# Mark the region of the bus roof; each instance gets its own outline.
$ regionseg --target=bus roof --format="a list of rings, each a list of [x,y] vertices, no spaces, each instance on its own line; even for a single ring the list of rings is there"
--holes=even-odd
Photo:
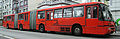
[[[17,14],[23,14],[31,12],[29,11],[25,12],[19,13]]]
[[[16,14],[12,14],[8,15],[4,15],[4,17],[9,16],[14,16]]]
[[[63,6],[50,8],[42,9],[36,11],[40,11],[47,10],[56,9],[68,7],[77,6],[87,5],[98,4],[103,4],[105,3],[97,2],[91,2],[87,3],[83,3],[70,5]]]

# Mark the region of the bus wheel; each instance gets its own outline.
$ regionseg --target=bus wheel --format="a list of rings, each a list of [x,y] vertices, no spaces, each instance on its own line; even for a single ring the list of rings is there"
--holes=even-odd
[[[22,30],[23,30],[23,29],[22,25],[19,25],[19,29]]]
[[[75,35],[82,35],[82,27],[78,26],[80,25],[75,25],[72,30],[72,33]]]
[[[39,31],[43,33],[44,31],[45,33],[45,29],[44,25],[40,25],[39,27]]]
[[[9,26],[8,23],[6,28],[9,29]]]

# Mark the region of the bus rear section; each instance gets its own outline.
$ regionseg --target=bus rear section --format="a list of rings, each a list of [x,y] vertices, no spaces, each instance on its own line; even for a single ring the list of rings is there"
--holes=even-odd
[[[30,29],[30,25],[29,27],[30,23],[29,24],[30,20],[29,22],[30,14],[30,12],[25,12],[21,13],[18,13],[18,29],[22,30],[25,29]]]
[[[10,15],[5,15],[4,18],[3,22],[3,26],[7,28],[14,28],[14,14]]]

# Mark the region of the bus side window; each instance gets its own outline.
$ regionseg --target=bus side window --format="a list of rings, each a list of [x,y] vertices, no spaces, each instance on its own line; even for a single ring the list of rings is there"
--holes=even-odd
[[[87,18],[91,18],[91,8],[89,6],[87,9]]]
[[[11,16],[8,16],[7,19],[7,21],[10,21],[11,20]]]
[[[62,9],[55,9],[54,12],[54,18],[62,18]]]
[[[83,17],[84,15],[84,7],[74,7],[73,10],[73,17]]]
[[[69,8],[64,8],[63,18],[64,17],[72,17],[72,8],[71,7]]]
[[[17,15],[19,16],[18,19],[20,20],[24,20],[24,14],[19,14],[21,15]]]
[[[38,11],[38,19],[44,19],[45,17],[45,11]]]

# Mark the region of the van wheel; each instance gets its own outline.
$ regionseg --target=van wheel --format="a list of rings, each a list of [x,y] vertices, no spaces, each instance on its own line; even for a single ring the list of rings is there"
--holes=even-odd
[[[19,29],[22,30],[23,30],[23,26],[21,25],[19,25]]]
[[[75,25],[72,30],[72,34],[75,35],[82,35],[82,27],[79,26],[81,25]]]
[[[9,26],[8,23],[6,28],[9,29]]]
[[[39,27],[39,31],[42,33],[45,32],[45,28],[44,25],[40,25]]]

